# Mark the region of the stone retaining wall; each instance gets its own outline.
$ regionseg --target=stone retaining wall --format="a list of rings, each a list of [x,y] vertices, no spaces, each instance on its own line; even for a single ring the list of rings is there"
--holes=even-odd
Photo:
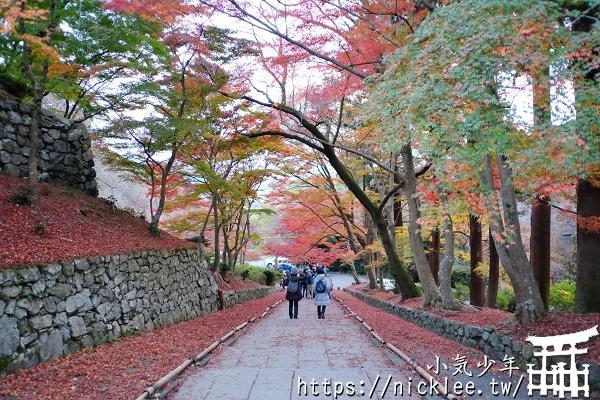
[[[205,262],[196,249],[149,251],[132,254],[95,257],[20,269],[0,270],[0,375],[79,351],[83,347],[88,348],[137,332],[171,324],[214,311],[218,308],[217,286]]]
[[[515,365],[519,367],[522,372],[527,370],[527,364],[534,364],[539,367],[539,361],[534,355],[534,348],[532,344],[523,342],[497,332],[493,327],[482,328],[456,321],[449,320],[444,318],[424,311],[411,309],[390,303],[364,294],[356,291],[344,289],[345,292],[371,305],[408,321],[441,336],[458,342],[462,345],[479,349],[489,356],[501,362],[506,356],[515,358]],[[600,391],[600,367],[593,363],[586,361],[577,363],[580,369],[582,364],[589,364],[589,383],[592,391]],[[548,366],[565,360],[558,357],[549,357]]]
[[[259,288],[236,290],[218,290],[219,298],[220,308],[225,309],[233,306],[237,304],[260,298],[264,297],[273,293],[280,291],[280,288],[270,287],[263,287]]]
[[[91,148],[91,140],[85,126],[42,110],[41,132],[38,142],[38,169],[40,180],[58,185],[77,187],[94,196],[98,195],[94,163]],[[12,176],[23,177],[28,176],[28,160],[30,148],[29,138],[32,110],[31,106],[20,102],[0,91],[0,171]]]

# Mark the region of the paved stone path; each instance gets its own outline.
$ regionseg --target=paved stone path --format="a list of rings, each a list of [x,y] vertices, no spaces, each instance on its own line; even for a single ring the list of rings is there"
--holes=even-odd
[[[377,346],[354,319],[344,315],[344,310],[335,300],[328,306],[325,320],[317,320],[316,307],[311,299],[305,299],[300,302],[300,311],[298,320],[290,320],[288,316],[288,303],[284,302],[277,306],[269,316],[257,322],[238,340],[214,357],[209,364],[186,378],[176,393],[169,398],[179,400],[274,400],[318,398],[333,399],[367,398],[379,374],[378,384],[372,398],[379,399],[387,378],[391,375],[393,380],[407,385],[409,381],[419,382],[420,378],[406,363],[381,346]],[[337,387],[339,393],[342,382],[346,390],[348,381],[354,384],[354,397],[347,390],[342,396],[326,395],[323,380],[328,379],[331,384],[328,391],[335,392],[334,382],[340,382]],[[314,389],[320,393],[318,397],[313,395],[310,383],[313,378],[320,383]],[[384,398],[393,398],[392,385]],[[300,386],[300,396],[298,391],[299,381],[307,383]]]

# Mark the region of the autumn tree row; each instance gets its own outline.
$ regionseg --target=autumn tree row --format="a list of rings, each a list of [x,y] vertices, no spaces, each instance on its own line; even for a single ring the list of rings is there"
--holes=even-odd
[[[271,111],[270,125],[249,133],[250,137],[277,136],[300,143],[322,156],[364,209],[374,226],[400,291],[406,299],[420,295],[400,258],[394,237],[396,220],[393,206],[396,193],[403,192],[407,207],[411,249],[423,288],[425,305],[453,305],[448,272],[452,265],[452,214],[468,211],[473,217],[473,232],[481,231],[481,222],[489,225],[495,250],[513,285],[517,300],[516,318],[522,322],[534,321],[547,313],[542,293],[548,289],[549,249],[549,232],[549,211],[553,198],[574,198],[574,184],[578,179],[579,253],[577,301],[579,311],[598,310],[590,279],[598,235],[597,210],[585,205],[597,196],[598,135],[597,118],[597,28],[594,24],[598,6],[592,2],[467,1],[438,6],[428,2],[351,2],[311,1],[300,4],[280,2],[276,5],[231,0],[204,4],[228,16],[243,21],[254,35],[269,38],[260,42],[262,66],[273,78],[278,97],[267,89],[239,94],[240,98]],[[424,209],[437,210],[438,227],[446,239],[438,287],[425,256],[422,233]],[[511,99],[502,92],[510,82],[524,76],[533,87],[535,118],[525,130],[512,116]],[[572,81],[575,87],[577,117],[560,125],[552,124],[552,104],[560,99],[550,89],[560,93]],[[518,216],[518,203],[533,201],[531,255],[526,254]],[[290,70],[299,63],[321,77],[290,93]],[[417,179],[424,171],[434,177],[432,184],[420,187]],[[345,105],[352,100],[361,110],[357,117],[346,112]],[[370,172],[352,165],[357,156]],[[363,184],[367,175],[373,184]]]
[[[557,199],[576,199],[578,218],[577,310],[584,312],[600,310],[596,287],[600,283],[594,264],[600,250],[598,94],[598,5],[590,1],[467,0],[462,2],[317,0],[276,3],[232,0],[188,2],[174,0],[53,2],[0,2],[5,21],[2,47],[11,51],[3,63],[3,73],[34,102],[39,117],[42,98],[51,91],[65,100],[65,115],[74,118],[105,117],[105,137],[127,138],[127,145],[115,158],[120,168],[131,170],[151,184],[151,231],[157,233],[164,210],[170,211],[172,226],[182,232],[212,233],[215,268],[234,266],[251,237],[251,216],[257,212],[258,189],[277,168],[293,180],[279,190],[287,196],[284,213],[297,206],[313,224],[292,226],[310,250],[363,260],[376,268],[369,268],[371,284],[384,261],[389,267],[403,298],[423,296],[425,306],[458,307],[449,284],[454,258],[453,218],[469,213],[473,270],[481,259],[482,224],[490,229],[492,246],[511,281],[517,300],[516,318],[522,322],[534,321],[546,314],[549,261],[550,209]],[[524,79],[533,94],[534,119],[525,127],[517,121],[508,86]],[[527,254],[520,228],[518,205],[527,202],[533,202],[531,251]],[[423,237],[431,232],[444,240],[439,269],[426,257]],[[415,285],[398,246],[403,239],[408,242],[423,292]],[[31,131],[30,183],[35,194],[35,148],[37,129]],[[552,109],[565,110],[573,105],[577,113],[555,125]],[[482,302],[481,284],[473,274],[471,299],[476,305]],[[556,107],[571,84],[575,92],[575,102]],[[220,24],[239,27],[239,32],[218,28]],[[281,167],[281,160],[294,160],[292,165]]]

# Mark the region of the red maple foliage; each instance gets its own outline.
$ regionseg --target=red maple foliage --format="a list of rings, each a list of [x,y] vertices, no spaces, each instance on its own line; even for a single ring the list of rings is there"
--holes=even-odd
[[[130,337],[121,338],[114,342],[36,366],[27,370],[19,371],[0,380],[0,397],[17,398],[22,400],[69,399],[135,399],[148,387],[188,358],[196,355],[226,333],[254,316],[260,315],[266,308],[281,298],[281,294],[277,293],[263,298],[239,304],[231,308],[206,315],[190,320]]]
[[[25,265],[33,263],[46,263],[69,260],[74,258],[113,254],[122,254],[154,249],[192,248],[195,244],[175,237],[165,232],[158,237],[151,235],[148,230],[148,223],[143,219],[113,207],[108,202],[74,191],[41,184],[39,188],[39,208],[16,204],[15,197],[21,186],[26,184],[26,180],[0,174],[0,185],[3,189],[0,193],[0,268]]]

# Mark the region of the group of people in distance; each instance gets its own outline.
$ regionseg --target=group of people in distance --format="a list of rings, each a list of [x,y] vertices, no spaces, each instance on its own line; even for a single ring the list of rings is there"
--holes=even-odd
[[[302,273],[297,267],[292,267],[283,280],[282,284],[286,291],[286,298],[289,303],[289,315],[290,319],[298,319],[298,302],[303,298],[314,298],[314,302],[317,307],[318,319],[324,319],[326,307],[329,303],[333,286],[332,280],[328,275],[328,268],[320,266],[305,266]]]

